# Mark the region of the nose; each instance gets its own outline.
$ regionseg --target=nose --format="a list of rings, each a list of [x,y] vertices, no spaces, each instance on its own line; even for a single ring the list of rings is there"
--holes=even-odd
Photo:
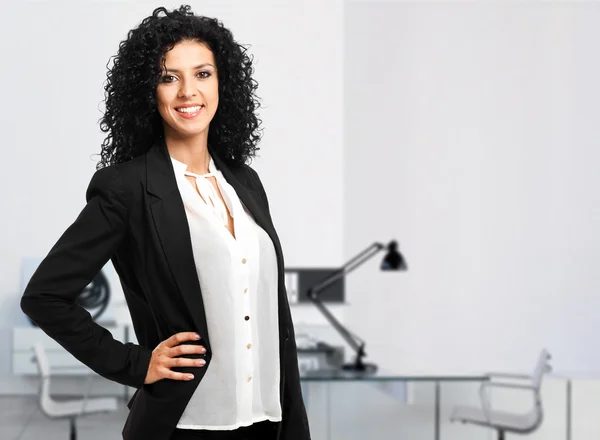
[[[187,97],[191,97],[196,95],[196,89],[193,81],[183,80],[180,82],[181,86],[179,92],[179,97],[182,98]]]

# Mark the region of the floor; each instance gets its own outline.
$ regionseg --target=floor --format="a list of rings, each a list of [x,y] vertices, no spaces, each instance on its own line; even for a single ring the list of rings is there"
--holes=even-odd
[[[332,388],[318,385],[305,390],[305,399],[311,427],[312,440],[368,438],[377,432],[376,438],[405,438],[397,436],[400,426],[407,428],[405,423],[399,424],[395,413],[401,403],[396,403],[393,398],[374,390],[370,392],[358,389],[348,395]],[[0,396],[0,440],[69,440],[69,420],[49,420],[40,410],[36,396],[18,396],[12,397]],[[118,412],[91,415],[80,418],[77,422],[78,440],[122,440],[121,431],[129,412],[122,397],[118,402]],[[412,419],[420,426],[421,434],[416,437],[425,440],[433,437],[432,413],[429,409],[418,420]]]
[[[431,402],[421,405],[408,405],[397,398],[372,387],[346,385],[342,386],[324,386],[318,385],[304,390],[312,440],[322,440],[387,439],[434,440],[434,414]],[[36,396],[0,396],[0,440],[69,440],[69,420],[50,420],[40,411]],[[112,413],[98,414],[82,417],[77,422],[78,440],[122,440],[121,432],[129,410],[121,397],[118,401],[118,410]],[[462,426],[443,424],[440,440],[489,440],[493,438],[490,433]],[[443,417],[448,418],[444,410]]]
[[[40,411],[37,398],[30,396],[7,397],[3,396],[0,399],[0,440],[69,440],[69,420],[50,420]],[[113,413],[99,414],[80,418],[77,423],[79,440],[101,440],[122,439],[121,430],[127,416],[127,409],[124,402],[119,398],[119,410]]]

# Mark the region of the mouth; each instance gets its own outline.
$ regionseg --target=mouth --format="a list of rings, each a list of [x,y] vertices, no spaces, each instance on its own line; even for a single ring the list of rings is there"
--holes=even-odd
[[[199,115],[203,110],[204,109],[204,105],[198,105],[200,106],[187,107],[183,107],[175,108],[175,110],[180,116],[184,118],[189,119],[193,118]]]

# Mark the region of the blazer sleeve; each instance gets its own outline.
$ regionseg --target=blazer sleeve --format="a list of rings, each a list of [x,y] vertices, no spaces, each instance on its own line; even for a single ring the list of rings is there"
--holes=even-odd
[[[40,264],[28,283],[20,301],[21,309],[47,334],[77,359],[101,376],[118,383],[138,388],[143,385],[149,365],[152,352],[149,348],[128,342],[124,343],[114,339],[108,330],[94,322],[89,312],[74,301],[104,266],[122,243],[126,233],[128,218],[128,199],[118,172],[118,164],[97,170],[92,177],[86,192],[87,203],[73,223],[65,231]]]
[[[297,350],[294,327],[292,322],[290,322],[290,337],[284,366],[286,378],[284,385],[284,401],[282,427],[282,439],[297,439],[310,440],[310,430],[301,388]],[[267,208],[267,215],[271,217],[267,195],[257,172],[248,166],[253,183],[254,190],[256,190],[262,198]],[[291,313],[287,304],[288,312],[291,321]]]

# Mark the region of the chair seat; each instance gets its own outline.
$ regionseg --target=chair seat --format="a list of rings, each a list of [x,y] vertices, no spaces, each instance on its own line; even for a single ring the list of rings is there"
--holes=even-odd
[[[485,426],[491,426],[508,431],[522,433],[527,433],[533,431],[537,426],[538,422],[535,413],[517,414],[509,413],[502,411],[490,411],[490,420],[488,421],[482,409],[475,407],[459,406],[454,409],[450,417],[451,420]]]
[[[45,414],[51,417],[66,417],[76,415],[80,413],[83,415],[93,413],[115,411],[117,410],[117,398],[105,397],[103,398],[89,398],[84,403],[84,399],[72,399],[65,401],[58,401],[51,399],[45,400],[43,407]]]

